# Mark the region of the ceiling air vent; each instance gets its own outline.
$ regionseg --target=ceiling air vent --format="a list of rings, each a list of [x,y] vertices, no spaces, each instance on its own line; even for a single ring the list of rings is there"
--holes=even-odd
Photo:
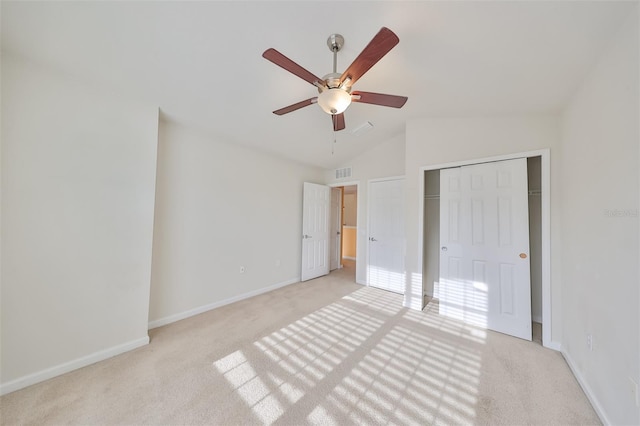
[[[344,168],[336,169],[335,172],[335,178],[337,179],[341,179],[350,178],[352,175],[352,168],[350,167],[346,167]]]
[[[359,136],[367,132],[373,128],[373,124],[371,122],[367,121],[350,132],[355,136]]]

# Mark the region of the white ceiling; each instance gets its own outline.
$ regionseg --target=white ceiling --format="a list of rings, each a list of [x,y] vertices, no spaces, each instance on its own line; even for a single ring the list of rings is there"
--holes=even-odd
[[[632,12],[636,2],[526,1],[439,1],[315,2],[309,1],[203,2],[2,2],[2,49],[7,50],[152,103],[159,106],[166,118],[197,127],[219,139],[251,146],[309,164],[332,169],[377,144],[403,133],[406,121],[418,117],[558,113],[594,63],[627,14]],[[409,96],[407,104],[400,110],[364,104],[353,104],[345,113],[347,129],[336,133],[335,153],[331,152],[334,135],[330,118],[316,104],[281,117],[270,113],[274,110],[316,95],[315,87],[260,57],[263,51],[272,46],[319,77],[332,71],[332,55],[325,43],[331,33],[341,33],[347,42],[338,56],[338,72],[344,71],[382,26],[390,27],[400,38],[400,43],[355,84],[353,89]],[[357,137],[348,132],[366,121],[373,123],[375,129]]]

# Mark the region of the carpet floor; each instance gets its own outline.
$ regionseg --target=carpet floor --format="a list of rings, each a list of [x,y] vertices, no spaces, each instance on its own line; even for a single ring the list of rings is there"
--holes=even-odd
[[[183,424],[240,425],[266,424],[289,425],[317,424],[330,425],[374,424],[489,424],[493,425],[558,424],[601,424],[598,418],[561,355],[538,344],[473,327],[439,316],[437,303],[430,303],[422,313],[401,307],[403,296],[354,284],[351,267],[325,277],[293,285],[150,331],[151,341],[149,345],[7,395],[0,399],[1,424]]]

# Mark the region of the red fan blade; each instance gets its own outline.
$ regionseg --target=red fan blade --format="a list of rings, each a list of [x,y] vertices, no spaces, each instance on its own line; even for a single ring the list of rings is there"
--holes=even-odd
[[[340,114],[333,115],[331,116],[332,118],[334,131],[339,131],[345,129],[345,122],[344,113],[340,113]]]
[[[266,59],[288,71],[313,85],[317,83],[325,86],[324,81],[279,52],[272,48],[265,50],[262,56]]]
[[[278,115],[283,115],[294,111],[310,105],[317,102],[317,97],[316,97],[308,99],[299,102],[280,109],[272,112],[275,114]]]
[[[356,91],[352,93],[352,101],[356,102],[372,104],[390,107],[399,108],[403,107],[409,97],[366,92]]]
[[[340,83],[343,83],[345,79],[350,78],[351,80],[350,85],[352,85],[396,45],[399,43],[399,38],[390,29],[383,27],[376,35],[347,69],[340,78]]]

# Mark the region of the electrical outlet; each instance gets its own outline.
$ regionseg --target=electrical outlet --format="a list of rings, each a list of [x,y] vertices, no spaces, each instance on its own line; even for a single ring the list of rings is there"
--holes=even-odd
[[[245,268],[244,266],[240,266],[240,272],[241,274],[245,273]]]
[[[593,351],[593,338],[591,334],[587,334],[587,346],[589,350],[589,351]]]

